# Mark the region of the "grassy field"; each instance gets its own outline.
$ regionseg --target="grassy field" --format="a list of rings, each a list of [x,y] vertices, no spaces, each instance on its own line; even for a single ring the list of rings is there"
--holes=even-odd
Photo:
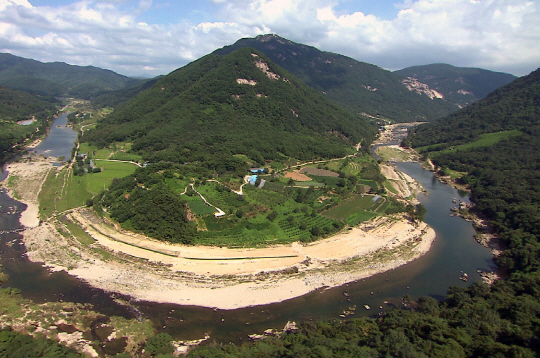
[[[66,210],[85,205],[88,199],[92,198],[96,194],[108,187],[114,178],[120,178],[128,175],[134,173],[136,165],[128,163],[96,160],[96,165],[102,168],[102,172],[86,174],[82,176],[74,176],[65,168],[60,171],[56,177],[53,171],[48,176],[39,195],[40,209],[40,216],[43,220],[49,217],[55,212],[62,212]]]
[[[121,178],[134,173],[137,167],[135,164],[120,162],[114,162],[102,160],[95,160],[95,166],[102,168],[102,171],[98,173],[88,174],[83,176],[87,181],[86,187],[91,193],[96,194],[108,187],[114,178]]]
[[[201,199],[199,195],[195,195],[191,196],[184,195],[182,198],[187,201],[189,207],[194,214],[201,216],[208,215],[212,214],[217,211],[215,208],[208,205]]]
[[[87,143],[81,143],[79,147],[79,153],[86,153],[90,159],[110,159],[128,161],[137,162],[143,159],[140,155],[133,153],[128,153],[131,149],[132,143],[124,142],[114,143],[110,148],[103,148],[99,149],[98,147],[90,145]]]
[[[447,153],[459,151],[468,150],[474,148],[490,146],[496,144],[502,140],[509,138],[513,136],[518,136],[522,134],[522,132],[518,130],[513,130],[511,131],[506,131],[491,133],[487,133],[481,134],[479,139],[473,142],[455,146],[439,151],[441,153]],[[432,147],[436,146],[440,146],[440,144],[435,145],[416,148],[420,152],[424,152]]]
[[[252,247],[270,244],[295,242],[299,240],[307,242],[313,240],[312,228],[317,227],[317,236],[335,232],[341,225],[336,220],[319,215],[312,209],[293,200],[289,196],[282,193],[259,189],[252,186],[244,186],[244,196],[240,196],[222,188],[220,184],[208,181],[205,185],[196,186],[196,190],[202,194],[209,202],[228,213],[225,217],[216,218],[212,215],[215,210],[210,213],[207,206],[201,201],[198,205],[196,196],[184,196],[193,212],[202,217],[204,224],[199,224],[200,236],[197,240],[198,244],[235,247]],[[274,217],[269,220],[270,213],[274,213]],[[242,211],[242,215],[237,215],[237,211]]]

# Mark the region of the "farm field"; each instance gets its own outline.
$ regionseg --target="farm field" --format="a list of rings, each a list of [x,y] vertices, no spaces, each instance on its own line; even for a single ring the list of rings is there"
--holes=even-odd
[[[87,200],[91,198],[109,186],[114,178],[121,178],[134,173],[137,166],[134,164],[119,162],[112,162],[100,160],[96,160],[96,166],[102,168],[101,173],[90,173],[79,176],[72,175],[72,172],[64,168],[56,175],[54,171],[51,171],[46,180],[39,195],[40,209],[40,217],[45,218],[50,217],[55,211],[60,212],[81,206],[86,205]]]
[[[363,221],[368,220],[376,216],[378,211],[382,211],[383,207],[386,202],[386,199],[381,197],[369,195],[359,196],[361,195],[357,195],[352,198],[346,200],[340,203],[336,206],[323,213],[323,215],[333,219],[339,220],[353,226]],[[377,197],[379,197],[377,201],[372,200]]]
[[[109,148],[103,148],[99,149],[98,147],[91,145],[87,143],[81,143],[79,147],[79,153],[83,153],[87,154],[89,158],[94,159],[107,159],[129,161],[137,162],[143,159],[141,156],[133,153],[128,153],[131,149],[132,143],[121,142],[113,145]]]
[[[299,171],[299,172],[303,174],[319,176],[326,177],[338,177],[339,175],[338,173],[328,170],[315,168],[313,167],[307,166],[303,168]]]

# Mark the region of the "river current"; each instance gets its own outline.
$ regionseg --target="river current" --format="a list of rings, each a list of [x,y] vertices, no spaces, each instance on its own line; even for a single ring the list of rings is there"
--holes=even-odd
[[[132,318],[139,314],[152,320],[156,328],[169,333],[176,339],[198,339],[208,334],[217,342],[237,342],[248,340],[247,334],[260,333],[269,328],[281,329],[287,321],[303,321],[337,317],[354,304],[358,307],[355,315],[374,315],[394,305],[400,305],[405,294],[415,297],[426,295],[442,299],[450,285],[466,286],[480,279],[477,270],[489,271],[493,265],[490,250],[476,243],[473,237],[475,233],[471,223],[450,215],[454,199],[468,201],[467,193],[460,192],[438,181],[434,174],[421,167],[418,163],[398,163],[397,168],[420,182],[427,191],[426,195],[420,193],[419,200],[427,209],[425,221],[436,230],[437,236],[430,251],[420,258],[399,268],[333,289],[318,291],[279,303],[233,310],[215,310],[201,307],[131,301],[132,308],[117,304],[113,299],[121,295],[107,293],[63,272],[50,272],[40,264],[28,261],[20,235],[16,233],[0,233],[0,261],[4,266],[4,272],[10,275],[10,280],[3,285],[20,289],[23,296],[37,302],[56,301],[60,300],[94,304],[95,310],[107,315],[119,315]],[[49,135],[36,150],[47,155],[69,157],[77,133],[63,126],[63,115],[54,123]],[[18,214],[9,214],[0,209],[0,232],[20,227]],[[15,206],[22,210],[25,205],[13,200],[1,189],[0,194],[0,205],[2,209]],[[461,272],[466,272],[469,276],[469,282],[460,281]],[[5,168],[0,173],[0,180],[5,179]],[[365,310],[364,305],[370,306],[371,310]]]

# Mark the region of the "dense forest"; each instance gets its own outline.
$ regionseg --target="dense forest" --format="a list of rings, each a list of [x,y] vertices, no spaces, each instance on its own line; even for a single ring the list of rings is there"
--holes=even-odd
[[[170,171],[172,166],[166,164],[162,165],[157,164],[146,169],[140,169],[133,175],[120,179],[115,180],[107,190],[101,193],[100,197],[92,201],[98,211],[105,207],[112,217],[126,228],[135,231],[142,232],[151,237],[168,242],[189,244],[193,243],[197,236],[196,226],[188,221],[186,203],[176,194],[166,186],[163,176],[156,172],[166,169]]]
[[[33,95],[25,92],[4,87],[0,87],[0,162],[19,150],[17,145],[22,143],[28,138],[45,132],[50,124],[49,120],[56,111],[56,107],[59,103],[56,99],[48,97]],[[35,119],[34,123],[27,125],[23,125],[17,124],[17,121]]]
[[[292,42],[279,36],[270,34],[257,36],[256,38],[244,38],[229,46],[216,50],[215,54],[226,55],[240,48],[250,47],[261,51],[274,62],[288,71],[311,87],[323,94],[328,99],[354,114],[359,115],[364,113],[379,119],[388,119],[398,122],[407,122],[433,120],[444,116],[458,109],[456,105],[442,99],[433,100],[426,96],[409,91],[401,82],[401,76],[371,64],[360,62],[348,57],[333,53],[321,51],[313,47]]]
[[[87,132],[82,140],[102,147],[118,141],[133,141],[132,151],[142,155],[145,160],[151,162],[166,161],[178,163],[215,161],[222,162],[236,154],[250,154],[262,161],[290,157],[302,160],[341,157],[349,153],[354,144],[364,142],[364,149],[374,139],[376,129],[364,119],[359,119],[335,106],[316,92],[274,64],[262,54],[252,49],[241,49],[227,56],[208,55],[160,79],[154,86],[123,105],[99,124],[95,130]]]

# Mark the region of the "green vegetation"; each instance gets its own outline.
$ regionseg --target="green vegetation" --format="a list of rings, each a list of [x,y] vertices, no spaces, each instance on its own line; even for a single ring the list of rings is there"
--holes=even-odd
[[[108,187],[117,178],[122,178],[135,172],[136,165],[131,163],[95,160],[95,164],[96,168],[101,168],[100,172],[79,173],[79,175],[74,175],[76,171],[72,171],[65,167],[58,174],[52,170],[48,175],[39,195],[40,218],[45,219],[57,212],[62,212],[77,207],[86,205],[88,200]]]
[[[0,84],[12,88],[41,95],[55,97],[68,95],[72,97],[88,99],[100,93],[113,89],[117,90],[136,83],[140,81],[114,73],[114,72],[90,66],[75,66],[59,62],[45,63],[16,56],[6,53],[0,53],[0,60],[1,65],[0,74]]]
[[[478,136],[478,139],[472,142],[453,146],[442,150],[436,150],[440,153],[449,153],[457,151],[465,151],[476,148],[492,146],[503,140],[507,139],[514,136],[518,136],[523,133],[516,129],[512,130],[490,133],[483,133]],[[416,148],[420,152],[428,152],[435,148],[441,148],[440,144],[436,145],[432,145]]]
[[[334,105],[319,94],[274,64],[260,52],[255,58],[253,49],[242,49],[226,56],[208,55],[162,78],[152,87],[118,108],[94,129],[86,132],[81,140],[99,148],[109,147],[115,142],[133,142],[130,153],[141,155],[146,162],[164,161],[178,163],[198,162],[218,173],[230,172],[234,166],[237,173],[244,173],[247,166],[261,166],[268,160],[279,162],[343,157],[354,152],[351,147],[358,142],[371,143],[376,129],[365,120],[357,118]],[[280,79],[271,79],[255,65],[263,61]],[[256,85],[237,83],[241,79],[256,81]]]
[[[51,340],[47,340],[43,338],[35,338],[31,336],[18,333],[8,328],[0,329],[0,357],[7,357],[58,358],[82,358],[85,356],[77,352],[74,349],[63,346]]]
[[[440,302],[430,297],[422,297],[416,303],[409,297],[405,297],[404,302],[410,309],[395,309],[377,318],[367,318],[335,320],[314,322],[310,321],[300,324],[297,330],[281,334],[278,338],[269,337],[254,343],[245,343],[241,345],[208,345],[200,347],[189,353],[188,357],[372,357],[416,357],[421,358],[474,357],[535,357],[539,346],[536,330],[536,323],[540,308],[538,298],[526,294],[513,301],[504,298],[508,293],[504,284],[498,283],[490,289],[487,285],[476,283],[469,288],[451,287],[444,301]]]
[[[379,200],[385,201],[379,197],[377,201],[373,201],[376,197],[372,195],[367,195],[363,196],[357,195],[351,198],[346,200],[342,202],[338,205],[330,209],[323,214],[326,216],[339,220],[343,221],[347,218],[359,212],[366,211],[375,211],[380,205]]]
[[[214,54],[227,55],[240,48],[254,48],[262,52],[274,62],[285,69],[330,100],[352,113],[359,114],[365,114],[377,120],[388,119],[398,122],[407,122],[433,120],[448,114],[458,109],[456,105],[447,101],[438,99],[432,100],[428,96],[409,91],[401,82],[401,76],[371,64],[360,62],[348,57],[333,53],[321,51],[313,47],[296,43],[275,35],[262,35],[255,38],[244,38],[232,45],[216,50]]]
[[[384,180],[373,161],[368,155],[329,162],[336,168],[356,167],[355,172],[368,178],[362,179],[355,175],[347,176],[328,171],[330,176],[310,176],[315,180],[305,187],[298,186],[299,182],[288,183],[289,179],[283,177],[283,173],[260,174],[255,186],[247,184],[242,187],[243,195],[233,192],[231,188],[239,189],[237,173],[238,167],[231,166],[230,170],[213,177],[217,173],[197,163],[181,165],[169,163],[150,164],[145,168],[138,168],[134,174],[113,182],[108,190],[98,195],[92,203],[98,211],[104,209],[125,228],[141,232],[158,239],[167,241],[231,247],[249,247],[298,241],[308,242],[337,232],[346,224],[353,226],[378,215],[388,214],[387,209],[392,208],[392,213],[405,211],[405,206],[384,197],[373,203],[373,196],[360,197],[364,190],[364,185],[358,183],[363,180],[377,190],[384,187],[382,183],[378,184],[376,180]],[[214,217],[221,210],[225,215]],[[261,189],[256,186],[265,181]],[[174,235],[168,227],[175,228]],[[188,208],[192,218],[188,220]],[[249,173],[246,167],[243,176]],[[210,205],[204,202],[202,195]]]
[[[32,95],[22,91],[13,90],[8,88],[0,87],[0,163],[17,153],[22,149],[22,144],[26,141],[43,135],[52,121],[52,117],[59,102],[53,98]],[[34,122],[28,125],[19,125],[16,121],[27,120],[34,118]]]
[[[2,318],[2,327],[0,331],[0,357],[4,358],[34,357],[65,358],[80,358],[88,356],[78,352],[71,347],[67,347],[58,343],[58,335],[62,332],[80,334],[84,337],[95,337],[92,341],[88,341],[89,345],[98,351],[106,352],[107,357],[144,357],[141,352],[147,340],[151,342],[157,340],[152,338],[154,334],[151,321],[147,319],[129,319],[114,316],[108,317],[93,311],[91,305],[66,302],[52,302],[37,304],[22,297],[17,289],[9,288],[0,288],[0,314]],[[97,324],[102,331],[110,332],[97,338],[93,333]],[[107,339],[113,331],[116,338]],[[77,350],[83,350],[77,343]]]

